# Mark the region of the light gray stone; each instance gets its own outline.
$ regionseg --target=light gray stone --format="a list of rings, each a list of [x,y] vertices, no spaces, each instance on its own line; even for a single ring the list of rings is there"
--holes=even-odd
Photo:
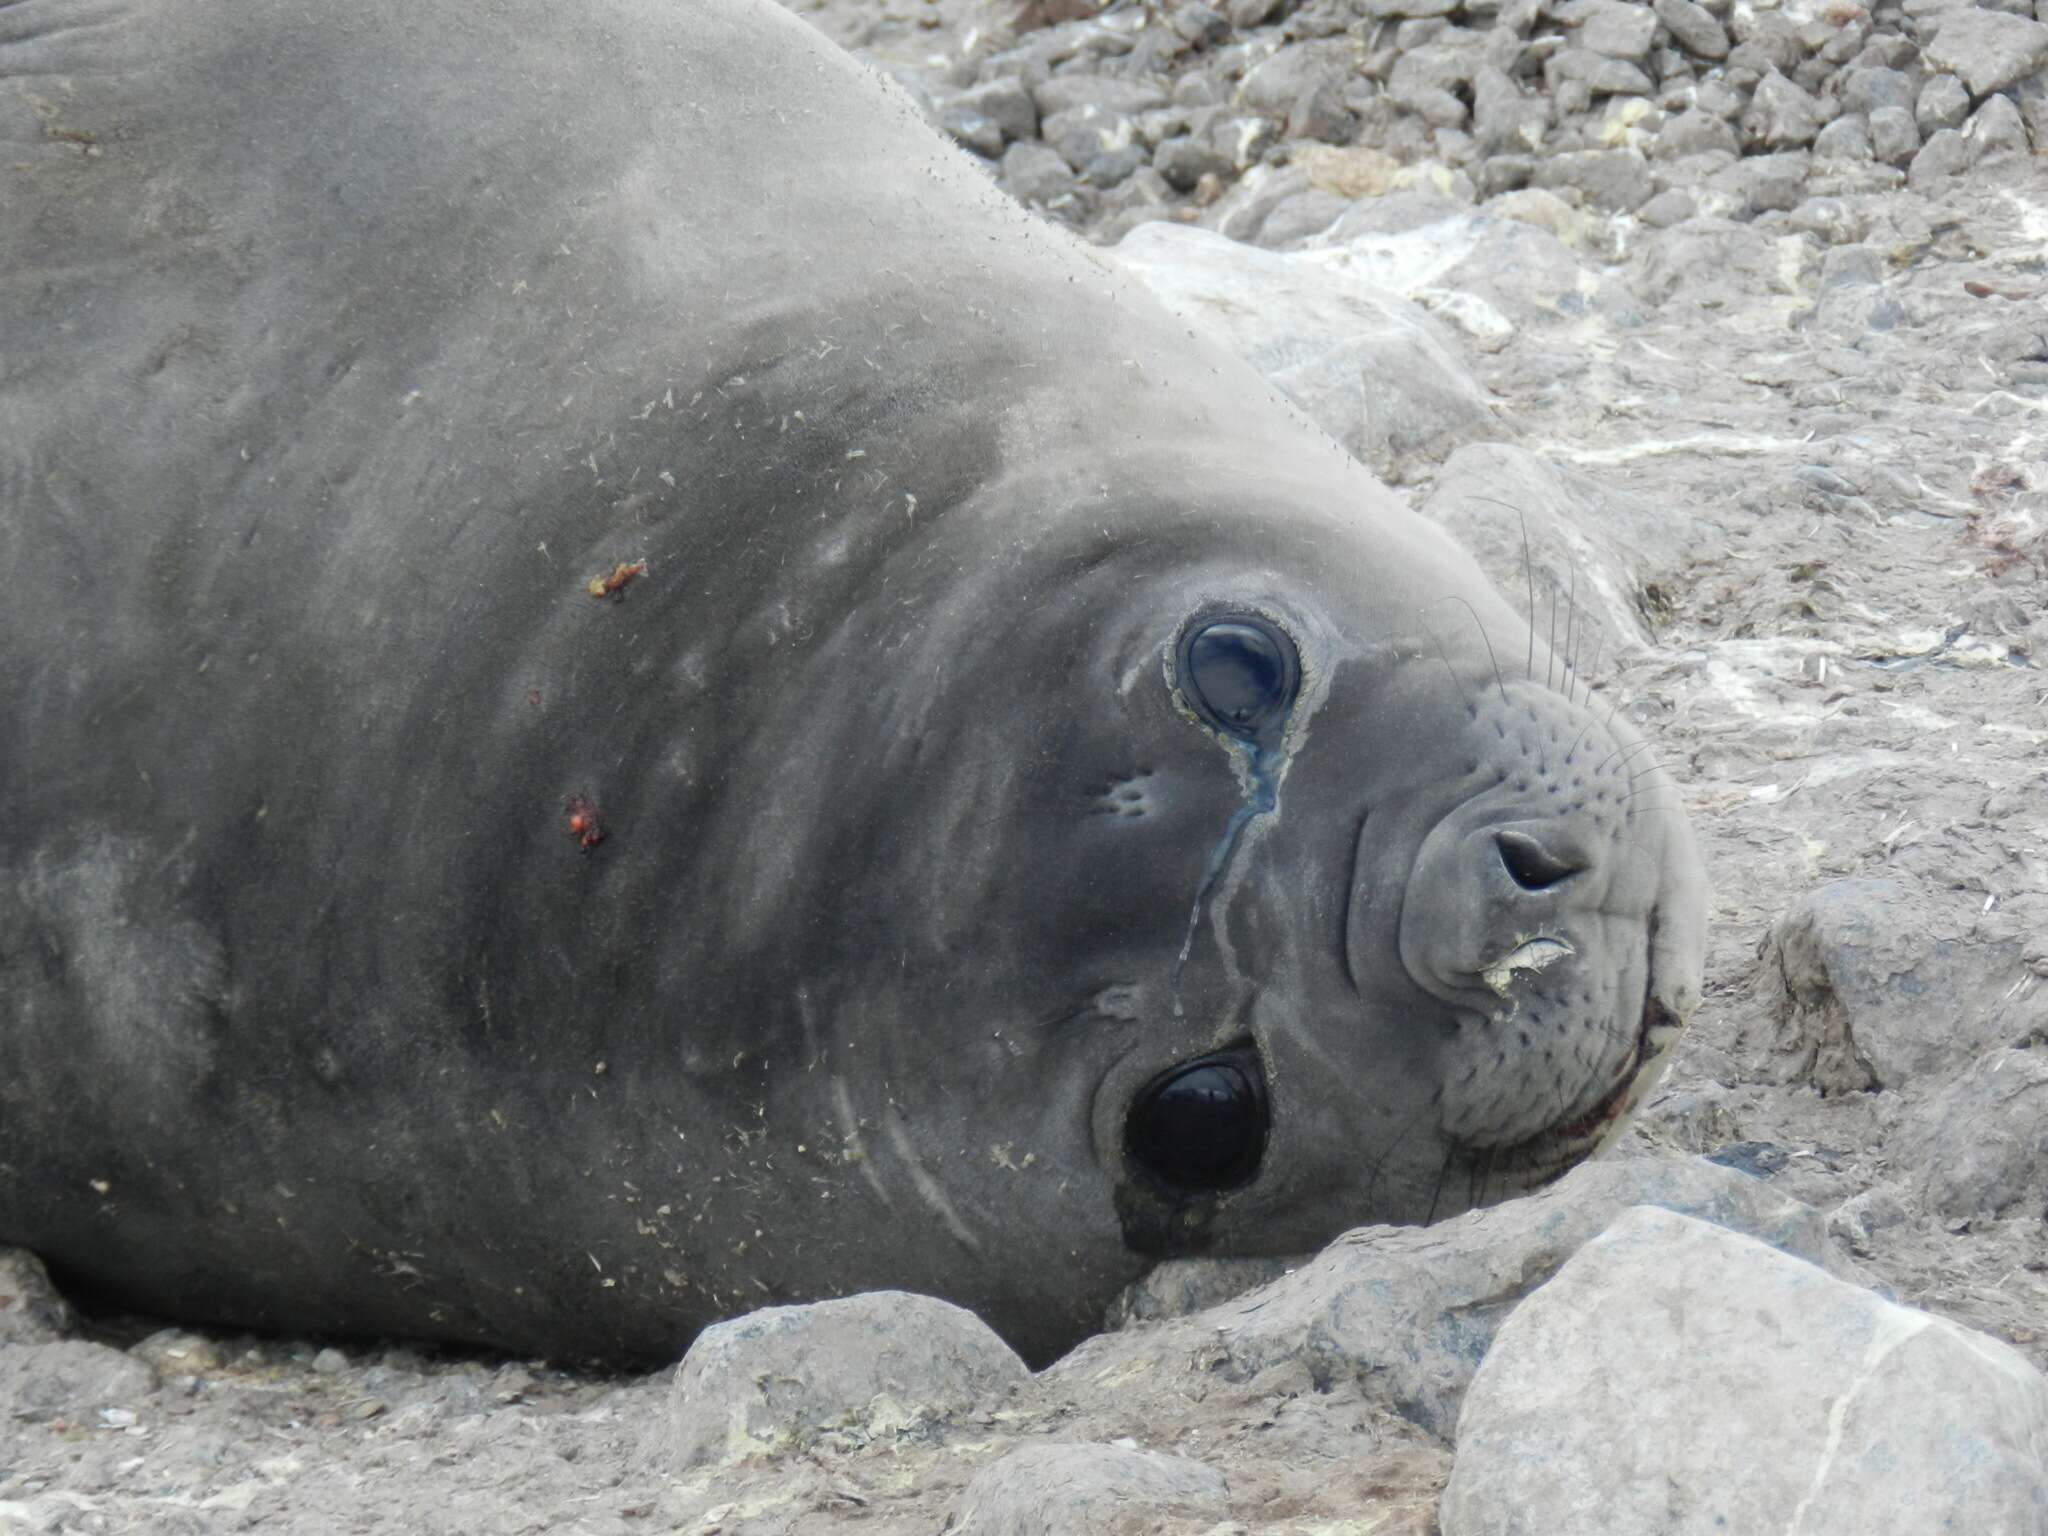
[[[1252,364],[1353,454],[1396,482],[1468,441],[1498,431],[1490,402],[1441,324],[1418,306],[1318,257],[1252,250],[1203,229],[1154,223],[1136,228],[1115,247],[1116,256],[1171,310],[1211,333]]]
[[[1139,137],[1134,118],[1113,109],[1094,105],[1083,105],[1051,114],[1042,120],[1040,131],[1043,142],[1058,152],[1070,167],[1078,171],[1106,153],[1134,145]],[[1148,158],[1141,150],[1140,161]]]
[[[1664,1209],[1633,1209],[1585,1247],[1506,1321],[1471,1386],[1458,1427],[1456,1462],[1439,1510],[1443,1536],[1604,1536],[1628,1530],[1685,1536],[1794,1529],[1806,1536],[1866,1536],[1876,1531],[2035,1532],[2048,1523],[2048,1381],[2009,1346],[1935,1316],[1895,1305],[1748,1238]]]
[[[1734,127],[1720,116],[1692,108],[1666,120],[1659,130],[1652,152],[1660,160],[1675,160],[1692,155],[1714,151],[1736,154],[1740,147]]]
[[[1032,90],[1034,102],[1042,117],[1090,104],[1132,115],[1167,105],[1170,97],[1163,83],[1145,80],[1078,74],[1054,76]]]
[[[1925,1206],[1952,1218],[2028,1214],[2037,1216],[2048,1207],[2048,1051],[2001,1049],[1985,1055],[1919,1109],[1898,1137],[1894,1167],[1913,1179]]]
[[[1977,934],[1975,904],[1966,896],[1903,878],[1858,878],[1827,882],[1806,894],[1774,924],[1765,942],[1762,977],[1775,1035],[1759,1045],[1775,1059],[1778,1078],[1811,1083],[1825,1092],[1901,1087],[1957,1070],[1989,1047],[2043,1021],[2048,988],[2027,997],[2007,997],[2021,966],[2024,941],[2017,936],[1993,941]]]
[[[1748,218],[1765,211],[1789,211],[1803,200],[1811,164],[1811,153],[1800,149],[1776,153],[1752,155],[1709,176],[1707,190],[1730,198]]]
[[[50,1281],[45,1267],[35,1255],[23,1249],[0,1248],[0,1345],[51,1342],[76,1329],[77,1317]]]
[[[1844,112],[1868,115],[1879,107],[1891,106],[1911,108],[1915,99],[1911,78],[1902,71],[1887,67],[1866,66],[1849,69],[1840,79],[1836,93]]]
[[[117,1349],[80,1340],[62,1341],[0,1345],[0,1425],[12,1420],[49,1421],[60,1417],[71,1421],[104,1408],[135,1408],[156,1386],[156,1374],[147,1363]]]
[[[1233,161],[1206,141],[1183,135],[1163,141],[1154,153],[1152,166],[1174,190],[1185,192],[1193,191],[1204,175],[1226,176],[1234,170]]]
[[[1915,191],[1928,192],[1948,178],[1966,171],[1973,162],[1972,146],[1960,131],[1955,129],[1939,129],[1930,135],[1920,150],[1912,159],[1908,173],[1908,184]]]
[[[1724,59],[1730,51],[1730,42],[1725,30],[1710,11],[1691,0],[1654,0],[1654,13],[1682,48],[1699,57],[1712,61]]]
[[[1598,54],[1584,48],[1567,47],[1550,56],[1542,65],[1546,88],[1554,95],[1561,95],[1565,86],[1577,85],[1589,96],[1614,94],[1649,95],[1655,86],[1643,70],[1629,61]],[[1561,98],[1560,111],[1567,110]]]
[[[1246,1381],[1272,1366],[1300,1361],[1318,1382],[1356,1382],[1374,1400],[1439,1435],[1451,1433],[1465,1390],[1503,1319],[1581,1247],[1633,1205],[1655,1204],[1739,1229],[1816,1261],[1848,1267],[1829,1240],[1822,1215],[1741,1173],[1695,1158],[1645,1157],[1588,1163],[1545,1191],[1427,1227],[1371,1227],[1348,1233],[1299,1268],[1242,1298],[1177,1321],[1093,1339],[1047,1370],[1048,1379],[1094,1380],[1109,1372],[1201,1351],[1212,1370],[1232,1381]]]
[[[1784,75],[1773,71],[1760,81],[1740,124],[1748,149],[1774,150],[1803,147],[1812,144],[1821,124],[1819,102]]]
[[[697,1336],[675,1374],[669,1405],[669,1444],[679,1470],[805,1448],[831,1434],[863,1442],[920,1433],[969,1409],[994,1405],[1030,1375],[1022,1362],[988,1326],[968,1311],[937,1299],[900,1292],[874,1292],[810,1305],[766,1308],[713,1326]]]
[[[1822,128],[1814,139],[1813,150],[1816,160],[1842,160],[1869,161],[1874,156],[1866,119],[1861,114],[1845,114]]]
[[[1030,139],[1038,134],[1040,117],[1034,97],[1021,81],[1014,78],[999,78],[972,87],[951,98],[944,106],[983,117],[997,126],[1006,141]]]
[[[1924,52],[1929,65],[1957,74],[1974,98],[2002,90],[2040,71],[2048,62],[2048,24],[2003,12],[1971,7],[1946,13]]]
[[[1576,45],[1603,56],[1640,63],[1648,57],[1659,18],[1649,6],[1624,0],[1568,0],[1556,10],[1560,20],[1575,30]]]
[[[1685,520],[1669,518],[1664,509],[1636,502],[1617,486],[1606,486],[1519,447],[1502,443],[1483,443],[1460,449],[1446,464],[1420,513],[1441,525],[1476,558],[1502,591],[1521,594],[1533,581],[1538,612],[1547,612],[1552,601],[1576,604],[1596,629],[1626,646],[1648,645],[1652,637],[1641,616],[1649,604],[1644,588],[1684,567],[1698,549],[1701,532]]]
[[[2019,107],[2006,95],[1994,95],[1986,99],[1966,125],[1963,132],[1972,145],[1973,162],[1979,163],[2003,156],[2024,155],[2029,152],[2028,130]]]
[[[1875,109],[1869,114],[1868,125],[1874,158],[1883,163],[1902,166],[1908,164],[1920,148],[1921,136],[1912,113],[1902,106],[1886,105]]]
[[[1969,91],[1954,74],[1940,73],[1929,77],[1920,89],[1915,106],[1916,123],[1923,133],[1930,134],[1939,128],[1960,126],[1968,115],[1970,102]]]
[[[962,1492],[948,1536],[1129,1536],[1138,1530],[1197,1529],[1224,1518],[1228,1489],[1220,1473],[1194,1460],[1147,1450],[1102,1444],[1025,1445],[978,1472]]]
[[[1445,16],[1458,8],[1459,0],[1363,0],[1362,8],[1367,16],[1377,20],[1404,18]]]
[[[1658,229],[1668,228],[1694,216],[1697,208],[1692,194],[1680,188],[1672,187],[1657,193],[1636,211],[1636,218],[1649,228]]]
[[[1646,160],[1637,152],[1626,149],[1571,151],[1554,155],[1537,164],[1532,180],[1535,186],[1546,189],[1577,188],[1593,206],[1615,212],[1632,212],[1650,199],[1655,190]]]
[[[1291,44],[1278,50],[1247,73],[1237,93],[1238,103],[1251,110],[1284,118],[1303,95],[1324,82],[1340,81],[1353,73],[1362,55],[1358,45],[1348,37]]]
[[[1468,81],[1473,64],[1457,51],[1430,45],[1402,54],[1387,81],[1387,96],[1399,106],[1421,117],[1433,127],[1450,126],[1462,123],[1468,114],[1465,102],[1454,90]]]
[[[1046,205],[1071,192],[1075,184],[1074,172],[1065,159],[1053,148],[1035,141],[1012,143],[1003,154],[1000,173],[1003,186],[1021,202]]]
[[[1550,103],[1539,95],[1525,94],[1511,76],[1494,66],[1486,65],[1475,71],[1471,84],[1473,96],[1473,130],[1480,153],[1491,156],[1505,152],[1527,153],[1540,147],[1550,121]]]

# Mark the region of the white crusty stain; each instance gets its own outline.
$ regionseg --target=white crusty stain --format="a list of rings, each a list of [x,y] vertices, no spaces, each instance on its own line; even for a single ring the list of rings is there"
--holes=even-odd
[[[1514,977],[1519,972],[1538,973],[1560,960],[1573,956],[1577,952],[1570,944],[1552,937],[1540,936],[1522,941],[1492,964],[1481,969],[1480,975],[1485,984],[1498,995],[1505,996]]]

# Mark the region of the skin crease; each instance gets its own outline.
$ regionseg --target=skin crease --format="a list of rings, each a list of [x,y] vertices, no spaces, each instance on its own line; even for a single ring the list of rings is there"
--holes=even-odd
[[[166,1316],[299,1330],[422,1335],[632,1363],[673,1359],[706,1321],[760,1304],[900,1286],[973,1306],[1035,1361],[1071,1345],[1161,1252],[1299,1253],[1360,1222],[1428,1220],[1545,1180],[1610,1133],[1697,997],[1704,887],[1688,832],[1632,735],[1535,680],[1563,673],[1467,559],[1226,355],[1159,309],[1107,261],[1009,204],[899,96],[770,4],[388,0],[333,11],[143,0],[105,15],[53,4],[0,47],[0,266],[1,336],[0,487],[0,1233],[98,1297]],[[1134,1098],[1175,1064],[1242,1044],[1261,1065],[1272,1122],[1255,1178],[1223,1195],[1177,1196],[1130,1163],[1123,1131]],[[1267,763],[1200,721],[1174,663],[1189,623],[1234,614],[1272,625],[1297,652],[1300,687]],[[1502,826],[1583,866],[1532,893],[1501,862]],[[1571,953],[1494,991],[1483,973],[1536,936]]]

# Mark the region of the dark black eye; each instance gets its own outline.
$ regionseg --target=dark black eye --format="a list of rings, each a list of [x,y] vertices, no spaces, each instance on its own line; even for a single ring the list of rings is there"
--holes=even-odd
[[[1292,703],[1298,683],[1298,663],[1292,642],[1263,618],[1231,616],[1205,620],[1189,628],[1181,643],[1178,672],[1185,695],[1201,716],[1213,726],[1244,739],[1269,742],[1276,738]]]
[[[1126,1149],[1133,1160],[1160,1183],[1177,1190],[1219,1190],[1245,1183],[1256,1171],[1266,1143],[1269,1121],[1263,1075],[1255,1050],[1241,1047],[1180,1065],[1149,1084],[1134,1101],[1126,1125]]]
[[[1495,841],[1503,866],[1518,886],[1531,891],[1548,889],[1580,871],[1581,866],[1566,859],[1526,833],[1504,830],[1495,833]]]

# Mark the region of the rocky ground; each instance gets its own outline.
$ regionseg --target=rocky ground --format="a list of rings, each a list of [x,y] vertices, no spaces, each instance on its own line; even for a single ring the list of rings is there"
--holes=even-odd
[[[800,0],[794,7],[892,72],[1015,193],[1124,255],[1170,304],[1223,331],[1334,434],[1475,547],[1511,594],[1535,587],[1534,622],[1601,636],[1575,646],[1605,697],[1646,724],[1677,777],[1716,884],[1706,1003],[1613,1175],[1430,1236],[1431,1286],[1414,1319],[1358,1323],[1359,1265],[1411,1263],[1410,1238],[1368,1234],[1223,1314],[1129,1329],[1029,1381],[994,1357],[959,1405],[865,1397],[854,1420],[790,1435],[738,1464],[661,1379],[605,1380],[524,1362],[185,1333],[66,1317],[25,1265],[0,1280],[0,1531],[1435,1531],[1475,1531],[1473,1484],[1449,1501],[1463,1392],[1502,1314],[1624,1206],[1646,1200],[1739,1229],[2048,1361],[2048,380],[2047,27],[2024,5],[1695,5],[1689,0],[1233,0],[1094,7],[1050,0]],[[1533,1253],[1519,1281],[1445,1279],[1451,1253]],[[1476,1306],[1494,1320],[1453,1344],[1388,1339]],[[1573,1241],[1537,1235],[1546,1211],[1576,1211]],[[1168,1284],[1132,1311],[1176,1311]]]

